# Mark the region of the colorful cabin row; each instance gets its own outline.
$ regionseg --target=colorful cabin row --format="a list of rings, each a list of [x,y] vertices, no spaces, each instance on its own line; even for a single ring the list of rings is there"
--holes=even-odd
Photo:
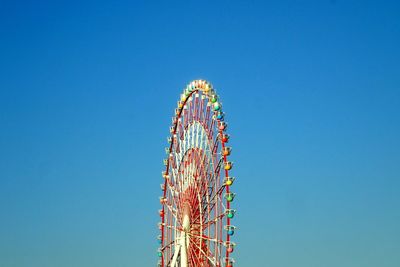
[[[224,118],[224,113],[222,112],[218,112],[216,115],[216,119],[222,121]]]
[[[160,197],[159,198],[161,206],[162,205],[163,205],[167,202],[167,198],[162,196]],[[165,188],[164,184],[162,184],[162,188],[163,186]]]
[[[226,241],[224,244],[224,246],[225,246],[228,253],[232,253],[234,251],[234,247],[237,245],[235,243],[230,241]]]
[[[231,147],[224,147],[222,151],[222,155],[225,156],[229,156],[231,153]]]
[[[229,219],[230,219],[234,218],[236,211],[237,210],[231,209],[226,209],[226,214]]]
[[[214,104],[213,102],[213,110],[215,111],[219,111],[221,108],[221,104],[219,102],[215,102]]]
[[[233,166],[233,163],[229,161],[225,161],[227,162],[224,162],[224,169],[227,170],[231,170]]]
[[[232,185],[235,179],[234,177],[226,177],[224,181],[225,183],[225,185],[230,186]]]
[[[228,125],[224,122],[222,120],[219,124],[218,128],[221,132],[222,131],[226,130],[227,126]]]
[[[192,91],[196,89],[200,89],[204,91],[204,92],[208,92],[212,89],[212,85],[206,81],[204,80],[193,80],[186,88],[186,90]]]
[[[227,233],[229,236],[233,236],[235,231],[236,227],[232,225],[227,225],[226,224],[225,229],[227,232]]]
[[[231,192],[227,193],[225,193],[225,198],[228,202],[232,202],[234,200],[235,196],[235,194]]]
[[[234,262],[235,262],[233,258],[229,257],[230,258],[226,258],[226,263],[227,261],[226,267],[233,267]]]
[[[227,134],[223,133],[220,137],[222,142],[227,143],[229,140],[230,136]]]
[[[170,178],[168,174],[164,171],[162,173],[162,177],[165,179],[169,179]]]
[[[159,244],[162,244],[162,236],[160,235],[158,235],[157,239]]]

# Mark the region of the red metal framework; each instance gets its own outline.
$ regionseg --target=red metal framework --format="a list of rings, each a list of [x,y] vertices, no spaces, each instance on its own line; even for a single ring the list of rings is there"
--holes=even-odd
[[[235,260],[231,257],[235,244],[230,240],[235,231],[235,227],[231,223],[236,211],[230,208],[235,196],[230,190],[234,180],[229,174],[233,164],[228,160],[231,150],[227,145],[230,136],[226,134],[227,125],[224,120],[224,114],[216,92],[208,82],[203,80],[195,80],[187,86],[182,94],[173,118],[170,130],[169,145],[166,149],[167,157],[164,161],[165,169],[162,173],[164,181],[161,185],[162,193],[160,200],[162,207],[159,211],[161,219],[159,227],[161,233],[158,238],[160,245],[158,252],[159,260],[158,266],[205,266],[232,267]]]

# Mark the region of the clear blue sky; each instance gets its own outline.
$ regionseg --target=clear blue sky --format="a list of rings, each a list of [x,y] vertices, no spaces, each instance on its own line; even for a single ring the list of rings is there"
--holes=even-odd
[[[191,80],[202,77],[213,82],[224,104],[233,148],[237,216],[234,220],[239,229],[235,237],[238,244],[236,255],[239,266],[310,267],[399,267],[400,263],[400,8],[399,1],[223,1],[124,1],[0,1],[0,267],[103,267],[154,266],[156,262],[156,242],[162,162],[171,117],[182,87]]]

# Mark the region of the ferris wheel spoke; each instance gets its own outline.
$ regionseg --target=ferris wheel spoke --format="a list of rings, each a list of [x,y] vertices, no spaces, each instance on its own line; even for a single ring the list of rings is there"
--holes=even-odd
[[[177,168],[171,168],[172,179],[168,179],[168,181],[170,186],[174,186],[176,183],[178,175],[178,171]]]
[[[178,167],[181,163],[181,157],[180,153],[174,153],[174,156],[176,164],[173,169],[176,171]],[[178,146],[181,146],[180,143],[182,141],[178,141]]]
[[[162,247],[161,250],[165,250],[166,248],[170,247],[175,244],[175,240],[170,241],[168,244],[167,244]]]
[[[179,195],[179,191],[178,193],[175,189],[172,188],[174,187],[168,187],[169,190],[171,195],[173,196],[169,199],[171,199],[173,203],[170,204],[176,204],[174,205],[178,208],[180,208],[180,204],[178,198],[177,200],[177,195]]]
[[[214,126],[213,128],[215,121],[212,119],[209,127],[210,131],[210,135],[213,136],[214,130]]]
[[[210,106],[207,104],[206,103],[206,107],[204,111],[205,111],[205,126],[208,130],[209,129],[210,113]]]
[[[199,251],[214,265],[216,265],[216,261],[217,260],[213,259],[213,255],[211,255],[211,258],[206,252],[205,253],[203,249],[198,246],[193,238],[189,235],[189,239],[191,240],[191,244],[194,244]]]
[[[204,229],[207,229],[210,225],[215,224],[219,221],[222,220],[225,215],[225,213],[223,213],[210,220],[206,221],[203,223],[204,227]]]
[[[223,244],[223,241],[210,238],[206,236],[200,236],[185,232],[183,229],[184,228],[179,228],[172,226],[168,225],[165,227],[170,228],[171,228],[180,232],[188,235],[190,242],[191,240],[190,245],[195,245],[197,249],[203,253],[210,261],[214,262],[214,261],[210,256],[205,253],[203,249],[200,248],[197,244],[196,239],[202,239],[206,240],[220,244]],[[163,250],[164,249],[171,246],[175,243],[173,240],[172,242],[165,246],[164,246]],[[199,257],[191,251],[193,250],[189,250],[189,253],[192,253],[192,255],[196,255],[197,259]],[[211,257],[213,257],[212,254]],[[183,238],[185,237],[180,237]]]
[[[176,227],[172,225],[165,225],[166,228],[175,230],[179,232],[184,232],[184,229],[181,227]]]
[[[193,107],[192,99],[193,98],[189,97],[188,103],[187,107],[188,105],[188,115],[187,113],[189,123],[191,123],[192,119]]]
[[[193,266],[197,266],[198,265],[195,261],[195,257],[198,263],[201,261],[201,260],[199,256],[200,255],[197,255],[193,249],[189,249],[190,258],[193,265]],[[190,245],[191,246],[192,246],[191,242]]]
[[[200,107],[198,115],[199,116],[198,121],[203,122],[205,117],[204,114],[204,105],[205,99],[201,98],[199,101],[200,103]]]
[[[210,208],[211,211],[214,207],[215,203],[215,198],[222,193],[222,192],[225,187],[225,185],[224,185],[220,187],[219,187],[217,191],[216,191],[214,195],[212,195],[212,191],[210,192],[204,192],[204,194],[208,194],[209,196],[209,201],[206,203],[205,208],[203,211],[204,213],[206,210],[206,208]],[[198,218],[197,216],[196,220]],[[214,188],[213,186],[212,188]]]
[[[210,237],[204,235],[202,236],[197,235],[189,233],[189,236],[193,237],[191,238],[196,238],[205,240],[213,242],[220,244],[223,244],[223,241],[222,240],[218,240],[214,238],[210,238]]]
[[[198,94],[197,93],[193,95],[192,96],[192,107],[191,122],[198,121],[198,113],[200,109],[199,102]]]
[[[210,210],[213,210],[215,206],[215,204],[217,200],[216,198],[221,197],[219,196],[220,192],[222,192],[224,186],[222,186],[218,191],[216,195],[215,194],[209,203],[208,201],[208,205],[205,208],[209,207]],[[223,203],[221,203],[224,210],[225,210],[225,207]],[[204,208],[203,212],[207,211]]]
[[[170,215],[171,213],[174,217],[176,222],[181,226],[182,226],[180,221],[178,217],[178,215],[176,211],[174,213],[174,210],[168,205],[166,205],[168,210],[170,211]]]

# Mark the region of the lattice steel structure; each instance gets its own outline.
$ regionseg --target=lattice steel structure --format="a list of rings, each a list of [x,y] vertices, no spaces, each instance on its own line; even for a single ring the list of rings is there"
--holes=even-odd
[[[232,267],[234,262],[232,255],[235,245],[231,240],[236,228],[231,223],[236,215],[232,205],[235,195],[231,190],[234,180],[229,174],[234,164],[227,159],[231,153],[231,148],[227,146],[230,136],[226,133],[227,127],[222,110],[222,105],[215,90],[209,82],[202,80],[194,80],[184,89],[173,117],[168,140],[169,145],[166,149],[167,158],[164,160],[165,170],[161,173],[164,180],[161,185],[162,195],[160,199],[161,208],[159,212],[161,222],[159,224],[160,234],[158,238],[160,246],[158,250],[159,261],[158,266],[184,267],[191,266],[203,266]]]

